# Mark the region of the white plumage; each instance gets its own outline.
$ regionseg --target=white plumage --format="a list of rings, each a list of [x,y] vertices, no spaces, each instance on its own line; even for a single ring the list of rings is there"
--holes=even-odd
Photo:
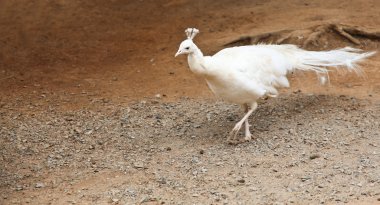
[[[249,130],[248,118],[257,107],[256,101],[263,96],[275,97],[278,93],[277,88],[285,87],[289,87],[289,83],[286,75],[290,72],[295,70],[310,71],[315,71],[320,78],[321,83],[325,83],[329,70],[325,67],[334,67],[337,69],[345,69],[360,74],[363,72],[355,65],[362,60],[376,53],[372,52],[361,53],[361,50],[347,47],[342,49],[327,51],[308,51],[301,49],[294,45],[258,45],[234,47],[224,49],[212,56],[204,56],[200,49],[194,44],[192,40],[199,31],[194,28],[188,28],[185,32],[188,38],[181,43],[178,51],[175,56],[182,54],[187,54],[189,66],[192,72],[203,77],[214,94],[230,102],[242,105],[246,113],[242,119],[237,123],[232,131],[228,140],[232,142],[236,140],[237,133],[245,122],[245,140],[250,140],[252,136]]]

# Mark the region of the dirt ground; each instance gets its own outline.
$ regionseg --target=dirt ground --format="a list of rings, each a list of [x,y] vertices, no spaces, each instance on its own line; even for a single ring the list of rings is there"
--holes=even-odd
[[[292,87],[277,98],[261,100],[256,114],[250,118],[254,140],[234,146],[226,143],[226,136],[243,114],[238,106],[226,103],[212,95],[204,81],[189,72],[185,57],[173,58],[179,44],[185,38],[184,28],[197,27],[201,32],[195,41],[205,54],[212,55],[226,44],[243,36],[252,36],[286,30],[299,32],[318,25],[339,24],[358,26],[372,32],[380,32],[380,0],[312,0],[261,0],[221,1],[167,0],[56,1],[2,0],[0,7],[0,204],[323,204],[380,204],[380,55],[375,56],[361,65],[367,76],[363,79],[351,73],[331,75],[331,84],[325,86],[319,85],[314,75],[299,73],[290,75]],[[370,50],[378,50],[380,43],[378,39],[360,35],[353,36],[360,41],[360,46],[333,32],[325,32],[315,43],[303,47],[312,51],[348,46]],[[286,43],[302,44],[295,39],[289,39]]]

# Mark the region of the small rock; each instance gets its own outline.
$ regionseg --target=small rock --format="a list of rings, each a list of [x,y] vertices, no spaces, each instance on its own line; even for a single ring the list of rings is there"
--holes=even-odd
[[[292,198],[288,199],[288,202],[291,203],[295,203],[296,201],[296,199]]]
[[[113,198],[111,199],[113,203],[118,203],[119,201],[119,199],[115,198]]]
[[[109,103],[111,101],[109,99],[103,98],[100,100],[104,103]]]
[[[23,188],[21,185],[17,185],[15,189],[16,191],[20,191],[24,189]]]
[[[167,183],[166,179],[162,177],[163,178],[160,178],[156,181],[160,184],[166,184]]]
[[[208,114],[206,116],[208,121],[211,121],[212,119],[212,117],[210,113],[206,113]]]
[[[320,158],[320,155],[318,154],[314,154],[310,155],[309,159],[310,157],[310,161],[311,160],[315,159]]]
[[[191,161],[193,163],[200,163],[200,161],[198,157],[193,157]]]
[[[141,169],[145,167],[144,166],[143,162],[142,162],[138,161],[140,162],[135,162],[133,165],[133,167],[137,169]]]
[[[93,130],[87,130],[85,133],[85,135],[89,135],[93,133]]]
[[[41,182],[37,182],[35,186],[35,188],[44,188],[45,186],[45,184]]]
[[[301,181],[305,182],[306,181],[311,179],[311,177],[307,176],[303,176],[302,178],[301,176]]]
[[[200,154],[204,154],[204,150],[202,148],[199,152]]]
[[[74,200],[69,200],[68,203],[71,204],[75,204],[78,203]]]
[[[240,183],[245,183],[245,180],[243,179],[238,179],[237,181]]]

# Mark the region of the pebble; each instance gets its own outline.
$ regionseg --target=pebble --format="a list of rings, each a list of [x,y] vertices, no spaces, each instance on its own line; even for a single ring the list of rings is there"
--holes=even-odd
[[[301,181],[305,182],[306,181],[311,179],[311,177],[307,176],[303,176],[305,177],[301,177]]]
[[[310,160],[316,159],[322,157],[318,154],[313,154],[311,155],[310,155],[309,159],[310,157]]]
[[[136,162],[133,164],[133,166],[134,168],[139,169],[144,168],[144,163],[140,161]]]
[[[163,178],[161,178],[156,181],[160,184],[166,184],[167,183],[166,179],[162,177]]]
[[[45,184],[41,182],[37,182],[35,186],[35,188],[44,188],[45,186]]]
[[[217,162],[216,165],[219,166],[223,165],[225,163],[221,162]]]

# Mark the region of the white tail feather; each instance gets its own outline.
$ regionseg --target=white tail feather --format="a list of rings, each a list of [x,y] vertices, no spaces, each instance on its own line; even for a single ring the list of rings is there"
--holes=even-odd
[[[295,53],[299,60],[295,68],[298,69],[308,71],[313,71],[317,73],[323,77],[319,77],[322,84],[326,81],[325,77],[329,78],[328,72],[331,71],[326,67],[335,67],[338,71],[342,69],[346,70],[350,72],[354,72],[360,76],[365,76],[364,72],[361,69],[357,64],[366,58],[375,55],[376,51],[361,53],[359,53],[363,50],[347,47],[345,48],[328,51],[307,51],[300,49]]]

